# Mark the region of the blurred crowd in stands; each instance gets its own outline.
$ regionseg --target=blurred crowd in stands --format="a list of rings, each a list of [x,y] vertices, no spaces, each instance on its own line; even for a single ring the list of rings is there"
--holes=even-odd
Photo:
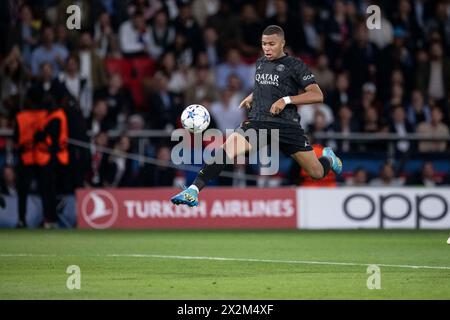
[[[171,148],[170,138],[152,138],[140,139],[122,134],[112,137],[109,131],[128,132],[135,130],[169,130],[180,127],[179,116],[186,105],[197,103],[207,106],[212,116],[211,127],[222,130],[236,128],[246,117],[245,111],[238,108],[239,103],[253,88],[254,61],[260,56],[260,34],[267,25],[276,24],[285,29],[288,54],[300,57],[309,65],[324,93],[324,104],[299,107],[303,126],[310,135],[320,132],[355,133],[396,133],[402,137],[415,132],[449,136],[450,119],[450,2],[445,0],[400,0],[396,1],[334,0],[301,1],[295,0],[222,0],[163,1],[157,0],[2,0],[0,6],[0,29],[3,35],[0,45],[0,129],[14,129],[15,114],[34,101],[27,93],[32,85],[57,96],[64,95],[69,124],[69,137],[93,143],[76,178],[81,181],[75,186],[171,186],[178,181],[189,181],[191,173],[128,159],[121,156],[124,152],[141,154],[161,160],[170,160]],[[366,142],[316,140],[317,144],[331,144],[348,164],[338,182],[348,185],[429,185],[449,184],[450,159],[448,141],[395,141],[395,163],[386,162],[386,143],[382,141]],[[14,194],[14,144],[4,135],[0,140],[0,165],[3,169],[1,193]],[[301,183],[299,170],[287,156],[282,162],[280,184]],[[68,30],[66,8],[73,3],[81,8],[81,30]],[[381,29],[368,30],[366,8],[374,4],[381,8]],[[226,178],[215,183],[238,186],[274,182],[278,177],[273,177],[265,182]],[[235,166],[232,170],[239,174],[258,172],[251,167]],[[101,153],[99,146],[112,148],[113,154]]]

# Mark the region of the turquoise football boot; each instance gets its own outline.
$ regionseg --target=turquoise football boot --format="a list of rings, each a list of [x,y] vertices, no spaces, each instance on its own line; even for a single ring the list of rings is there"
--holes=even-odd
[[[187,206],[193,207],[198,205],[198,192],[192,188],[185,188],[184,190],[171,198],[171,202],[175,204],[175,205],[184,204],[189,205]]]
[[[342,161],[338,158],[330,147],[325,147],[322,152],[322,156],[328,157],[328,158],[332,159],[332,163],[331,167],[334,173],[336,174],[340,174],[342,172],[343,164],[342,166]]]

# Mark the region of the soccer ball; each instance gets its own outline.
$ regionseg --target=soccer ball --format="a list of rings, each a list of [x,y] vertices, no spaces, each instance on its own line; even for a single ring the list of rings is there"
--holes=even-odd
[[[200,133],[208,127],[210,123],[210,115],[208,111],[204,106],[197,104],[187,106],[182,113],[181,118],[181,122],[184,128],[190,132],[195,133]]]

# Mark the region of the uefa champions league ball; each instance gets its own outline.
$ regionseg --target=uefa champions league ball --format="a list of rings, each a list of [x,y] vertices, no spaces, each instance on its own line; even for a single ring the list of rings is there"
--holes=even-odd
[[[204,106],[197,104],[192,104],[185,108],[181,116],[181,122],[184,128],[190,132],[195,133],[199,133],[205,130],[209,126],[210,122],[210,115],[208,111]]]

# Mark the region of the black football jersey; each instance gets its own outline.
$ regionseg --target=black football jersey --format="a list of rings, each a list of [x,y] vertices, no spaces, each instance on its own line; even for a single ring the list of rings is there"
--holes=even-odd
[[[294,96],[299,94],[299,91],[311,84],[316,83],[314,76],[311,72],[306,64],[300,59],[287,55],[278,59],[270,61],[265,57],[259,58],[256,63],[255,80],[253,95],[253,101],[249,113],[249,120],[258,121],[266,121],[275,122],[283,124],[300,124],[300,117],[297,111],[297,106],[293,104],[288,104],[279,115],[271,115],[270,110],[273,103],[279,99],[286,96]]]

